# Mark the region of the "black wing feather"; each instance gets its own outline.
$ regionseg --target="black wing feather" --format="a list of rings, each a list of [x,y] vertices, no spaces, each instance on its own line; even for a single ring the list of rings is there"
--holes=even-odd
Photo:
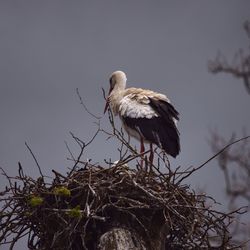
[[[180,150],[179,132],[177,128],[173,119],[179,120],[179,114],[173,106],[168,102],[151,99],[149,105],[156,111],[159,116],[150,118],[151,119],[145,118],[137,118],[123,117],[123,121],[125,125],[135,130],[140,134],[147,140],[157,145],[163,149],[168,154],[175,157],[179,154]]]
[[[150,102],[149,104],[159,115],[163,117],[168,121],[173,121],[173,118],[177,120],[179,120],[179,114],[178,112],[171,103],[168,102],[163,100],[156,100],[152,98],[149,98]]]

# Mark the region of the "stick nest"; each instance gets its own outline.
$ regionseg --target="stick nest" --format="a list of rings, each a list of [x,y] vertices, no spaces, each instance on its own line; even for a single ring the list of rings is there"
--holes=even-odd
[[[214,199],[203,194],[197,194],[183,183],[189,176],[203,167],[211,160],[237,141],[228,145],[200,166],[187,169],[179,173],[180,166],[172,172],[168,159],[164,153],[155,150],[157,164],[149,164],[146,153],[140,154],[126,140],[122,130],[117,130],[113,118],[112,113],[109,109],[109,120],[112,128],[110,132],[102,129],[100,125],[100,119],[87,110],[78,91],[76,91],[85,110],[97,120],[97,131],[89,142],[85,143],[71,133],[72,137],[80,147],[80,153],[76,159],[66,144],[74,164],[70,172],[65,175],[53,170],[54,177],[48,183],[30,147],[26,144],[39,170],[40,176],[37,180],[24,174],[21,164],[19,162],[19,175],[11,178],[2,168],[2,174],[8,179],[8,184],[5,190],[0,193],[0,243],[9,245],[12,250],[17,242],[26,235],[29,249],[50,250],[64,250],[101,249],[99,239],[104,233],[116,228],[126,229],[133,234],[134,238],[143,242],[142,246],[147,246],[147,250],[170,249],[240,249],[233,241],[229,232],[231,224],[235,216],[245,212],[239,209],[229,213],[224,213],[214,209],[212,205],[216,203]],[[115,138],[120,142],[121,146],[118,150],[120,154],[119,160],[117,164],[108,163],[107,167],[93,165],[88,162],[82,162],[81,158],[85,148],[92,143],[98,133],[103,133],[110,138]]]
[[[186,186],[173,182],[169,175],[161,173],[149,172],[142,170],[132,170],[125,165],[119,164],[105,168],[85,163],[82,168],[78,168],[73,170],[65,176],[53,170],[55,176],[52,183],[45,183],[42,176],[36,180],[24,175],[21,165],[19,165],[19,176],[11,178],[4,172],[9,181],[9,185],[0,196],[3,206],[1,210],[0,239],[1,243],[7,243],[9,236],[16,235],[10,242],[12,248],[21,237],[28,235],[28,249],[98,249],[98,241],[101,235],[110,228],[119,227],[127,228],[146,240],[148,249],[154,249],[153,242],[160,234],[165,245],[165,249],[208,249],[215,247],[214,249],[235,249],[230,240],[228,229],[233,215],[216,211],[207,205],[209,198],[204,195],[197,195]]]

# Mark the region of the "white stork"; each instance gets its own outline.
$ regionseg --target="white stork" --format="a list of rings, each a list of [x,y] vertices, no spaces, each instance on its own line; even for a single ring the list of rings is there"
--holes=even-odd
[[[140,140],[141,145],[140,149],[140,153],[145,152],[144,141],[150,143],[150,149],[151,151],[149,160],[152,164],[153,161],[153,154],[152,143],[155,144],[162,149],[168,154],[175,158],[179,154],[180,150],[179,133],[176,124],[179,119],[179,114],[170,102],[170,101],[165,95],[149,90],[138,88],[126,88],[126,83],[127,79],[125,73],[121,71],[114,71],[110,77],[110,88],[104,112],[105,113],[109,105],[115,115],[119,115],[122,121],[124,127],[128,134]]]

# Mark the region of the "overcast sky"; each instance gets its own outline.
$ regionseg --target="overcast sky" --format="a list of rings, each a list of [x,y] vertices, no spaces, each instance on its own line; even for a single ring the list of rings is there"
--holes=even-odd
[[[219,50],[229,58],[233,58],[234,52],[240,47],[249,52],[247,37],[242,27],[243,22],[250,17],[250,0],[194,1],[83,1],[78,0],[66,1],[37,0],[7,1],[1,0],[0,5],[0,164],[10,175],[16,175],[18,160],[22,163],[26,173],[34,177],[38,176],[38,171],[24,143],[28,143],[35,154],[45,174],[51,175],[51,169],[66,172],[71,163],[66,160],[68,153],[63,141],[68,141],[73,150],[77,152],[69,134],[69,130],[86,142],[96,130],[93,118],[88,115],[80,105],[74,89],[78,88],[86,105],[95,114],[102,115],[104,106],[101,88],[108,89],[108,80],[111,73],[118,69],[126,72],[129,86],[147,88],[166,94],[180,113],[179,129],[181,134],[181,154],[175,159],[171,159],[172,167],[197,165],[208,159],[212,154],[208,142],[210,136],[209,129],[216,129],[220,134],[229,139],[234,130],[240,138],[243,127],[249,132],[250,118],[249,111],[250,97],[239,80],[227,75],[213,75],[208,72],[207,63],[209,59],[214,59]],[[217,165],[216,161],[212,161],[208,166],[187,180],[192,188],[202,187],[221,201],[223,200],[223,176]],[[104,158],[118,159],[117,145],[113,141],[107,142],[104,136],[98,136],[84,154],[83,160],[90,158],[102,164]],[[105,116],[101,121],[104,128],[109,126]],[[2,187],[5,181],[1,178]]]

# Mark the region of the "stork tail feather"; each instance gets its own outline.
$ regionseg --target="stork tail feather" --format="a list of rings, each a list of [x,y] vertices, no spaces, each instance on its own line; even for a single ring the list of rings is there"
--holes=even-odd
[[[179,154],[180,150],[179,133],[173,121],[171,124],[166,124],[165,118],[161,117],[154,117],[149,119],[145,118],[137,118],[123,117],[123,121],[126,126],[138,132],[138,134],[144,138],[148,141],[153,143],[157,145],[161,148],[168,154],[174,157],[175,157]]]

